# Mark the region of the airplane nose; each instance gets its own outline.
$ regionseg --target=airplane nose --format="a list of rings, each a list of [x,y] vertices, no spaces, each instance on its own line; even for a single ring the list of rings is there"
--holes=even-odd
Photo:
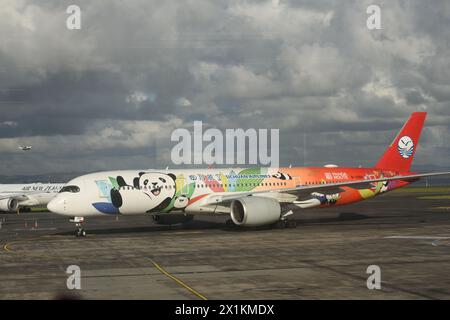
[[[47,204],[47,209],[51,212],[58,214],[64,214],[65,212],[65,201],[64,199],[57,196],[53,199]]]

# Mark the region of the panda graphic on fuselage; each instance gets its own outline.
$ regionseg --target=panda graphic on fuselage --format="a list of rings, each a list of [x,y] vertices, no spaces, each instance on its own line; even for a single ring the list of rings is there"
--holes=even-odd
[[[389,181],[383,181],[379,193],[383,193],[388,191],[389,187]]]
[[[292,180],[292,177],[288,174],[280,172],[275,173],[277,174],[272,175],[273,178],[275,178],[283,180]]]
[[[175,184],[176,176],[170,173],[166,174],[165,173],[153,172],[148,173],[144,172],[140,172],[133,180],[133,185],[128,185],[125,181],[123,177],[119,176],[116,179],[119,189],[111,189],[111,199],[114,206],[119,209],[121,213],[140,211],[147,213],[159,212],[167,207],[170,203],[175,195],[176,191]]]
[[[158,203],[156,211],[161,210],[168,206],[174,196],[176,191],[175,185],[176,175],[169,173],[170,174],[156,173],[146,173],[142,172],[132,181],[135,187],[143,192],[151,199],[153,203]],[[154,211],[156,210],[154,208],[146,212]]]
[[[185,195],[181,195],[177,197],[174,202],[174,208],[179,209],[184,209],[189,203],[189,198]]]

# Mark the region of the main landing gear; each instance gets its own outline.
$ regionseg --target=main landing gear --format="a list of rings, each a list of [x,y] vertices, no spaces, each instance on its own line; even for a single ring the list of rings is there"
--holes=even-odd
[[[78,237],[85,237],[86,235],[86,231],[82,228],[82,224],[84,221],[84,217],[74,217],[69,221],[75,223],[76,228],[77,228],[75,232],[75,236]]]
[[[289,216],[293,214],[293,210],[289,210],[281,216],[281,220],[277,221],[274,226],[277,228],[296,228],[297,224],[296,221],[288,219]]]
[[[287,228],[296,228],[297,226],[297,225],[296,221],[292,220],[284,219],[286,220],[281,220],[274,224],[275,228],[280,228],[278,229]]]

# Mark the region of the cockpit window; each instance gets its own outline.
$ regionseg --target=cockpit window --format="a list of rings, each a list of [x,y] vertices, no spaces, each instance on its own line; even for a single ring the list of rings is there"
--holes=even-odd
[[[78,193],[80,190],[81,189],[77,186],[73,185],[71,186],[65,186],[62,188],[61,189],[59,193],[67,192],[74,193]]]

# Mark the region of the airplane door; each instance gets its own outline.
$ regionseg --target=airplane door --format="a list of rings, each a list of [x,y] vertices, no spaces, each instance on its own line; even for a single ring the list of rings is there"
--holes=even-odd
[[[188,188],[186,179],[184,175],[182,174],[178,176],[177,175],[176,184],[176,189],[177,193],[180,192],[180,195],[184,195],[186,196],[188,192]]]

